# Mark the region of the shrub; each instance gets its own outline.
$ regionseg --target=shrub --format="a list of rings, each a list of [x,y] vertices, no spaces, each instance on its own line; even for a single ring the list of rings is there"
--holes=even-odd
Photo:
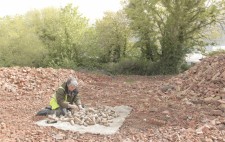
[[[122,74],[129,75],[133,74],[138,75],[149,75],[153,74],[154,69],[152,68],[155,67],[152,63],[146,60],[138,59],[134,59],[126,58],[117,63],[113,63],[105,64],[104,67],[105,70],[113,74]]]

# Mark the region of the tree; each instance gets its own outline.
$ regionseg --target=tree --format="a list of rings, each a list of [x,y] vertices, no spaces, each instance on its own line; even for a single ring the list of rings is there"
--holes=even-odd
[[[149,35],[152,35],[153,42],[148,45],[157,45],[157,49],[160,50],[160,55],[159,68],[161,73],[168,74],[178,73],[185,56],[192,48],[193,46],[197,46],[201,43],[204,36],[202,33],[209,26],[215,24],[224,13],[224,1],[194,0],[139,0],[141,1],[133,0],[128,0],[125,10],[130,18],[136,26],[141,27],[137,29],[133,27],[132,29],[139,33],[138,37],[142,40],[144,40],[144,34],[141,29],[147,25]],[[147,22],[141,22],[140,16],[144,17],[144,21],[149,21]],[[131,15],[136,12],[136,16]]]
[[[61,9],[48,8],[41,11],[36,11],[34,15],[37,17],[32,20],[36,23],[38,23],[36,31],[41,40],[45,45],[47,50],[49,51],[49,55],[46,59],[46,63],[48,66],[59,67],[66,67],[73,68],[79,65],[81,61],[81,56],[80,52],[82,48],[83,44],[82,41],[84,41],[85,35],[88,31],[89,30],[88,25],[88,20],[80,15],[78,12],[77,8],[75,8],[70,4]]]
[[[128,44],[128,41],[130,37],[130,31],[128,25],[128,21],[124,13],[120,11],[120,12],[115,13],[111,12],[106,12],[105,15],[102,20],[97,21],[96,24],[96,31],[98,44],[99,48],[101,48],[103,52],[101,53],[103,54],[102,57],[105,63],[106,62],[118,62],[121,58],[126,56],[126,52]]]
[[[74,68],[78,66],[94,66],[99,54],[97,46],[96,37],[96,32],[95,28],[88,25],[88,21],[86,18],[79,14],[77,8],[75,8],[70,4],[61,9],[55,8],[47,8],[39,10],[33,10],[28,12],[24,15],[20,15],[16,16],[0,18],[0,66],[12,66],[16,65],[20,66],[51,67],[55,67]]]
[[[35,32],[35,29],[29,25],[29,21],[27,21],[27,19],[22,16],[10,16],[12,17],[6,16],[8,17],[1,18],[0,23],[0,66],[30,66],[39,67],[41,64],[43,58],[46,54],[47,53],[42,43],[39,39]]]
[[[158,48],[156,44],[157,38],[157,28],[154,21],[152,16],[147,14],[146,7],[143,2],[142,0],[130,0],[126,7],[125,6],[125,11],[127,15],[127,16],[130,20],[129,23],[130,21],[129,25],[134,32],[133,36],[136,41],[135,48],[140,48],[142,52],[142,57],[153,62],[157,60],[158,53],[157,48]]]
[[[204,36],[202,34],[205,29],[209,26],[217,22],[218,15],[220,15],[220,7],[219,3],[213,2],[206,6],[207,0],[202,0],[196,1],[192,0],[174,1],[169,1],[163,0],[162,5],[169,11],[169,15],[167,17],[163,30],[161,42],[162,50],[161,65],[162,63],[163,70],[167,70],[163,73],[175,73],[179,72],[179,69],[186,54],[189,50],[191,46],[197,46],[201,41]]]

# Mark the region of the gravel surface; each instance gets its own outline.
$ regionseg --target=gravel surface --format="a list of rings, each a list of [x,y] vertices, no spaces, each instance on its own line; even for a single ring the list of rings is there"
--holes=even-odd
[[[0,142],[50,142],[54,141],[73,142],[97,142],[101,141],[108,142],[149,142],[206,142],[225,142],[225,102],[224,98],[225,86],[225,56],[221,55],[211,58],[207,58],[184,73],[177,76],[157,76],[153,77],[141,76],[108,76],[97,73],[79,72],[61,69],[57,70],[50,68],[21,68],[17,67],[9,68],[0,68],[0,101],[1,105],[0,110]],[[70,76],[73,76],[79,79],[81,99],[83,103],[89,106],[96,107],[100,105],[113,107],[123,105],[129,106],[133,108],[131,113],[122,126],[117,134],[108,136],[92,134],[81,134],[74,132],[59,130],[53,127],[40,127],[34,124],[37,121],[46,118],[34,116],[36,112],[49,103],[50,98],[59,85]]]

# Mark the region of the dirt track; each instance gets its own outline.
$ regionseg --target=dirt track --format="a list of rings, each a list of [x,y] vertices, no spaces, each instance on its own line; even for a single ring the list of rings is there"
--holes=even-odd
[[[58,130],[54,128],[47,128],[39,127],[33,123],[43,118],[34,116],[37,111],[48,104],[51,95],[59,82],[51,84],[47,81],[43,81],[40,85],[49,86],[48,90],[26,90],[26,93],[21,93],[24,92],[19,90],[8,92],[10,91],[2,91],[0,94],[0,101],[1,105],[0,110],[0,121],[1,125],[0,134],[0,142],[15,141],[27,142],[46,141],[66,141],[64,142],[79,141],[81,142],[86,141],[106,141],[125,142],[138,141],[143,142],[151,141],[156,142],[169,141],[173,142],[178,141],[203,141],[207,142],[214,141],[225,141],[225,120],[223,123],[224,113],[217,115],[210,115],[209,112],[215,109],[213,106],[206,104],[192,104],[184,101],[177,97],[173,97],[171,93],[162,93],[160,90],[162,86],[168,82],[171,77],[165,77],[161,76],[155,77],[133,76],[109,76],[80,72],[74,72],[79,79],[80,87],[80,93],[82,97],[82,102],[89,106],[106,105],[110,106],[125,105],[131,106],[133,110],[121,128],[118,134],[109,136],[105,136],[88,134],[82,134]],[[63,70],[58,72],[64,72],[64,76],[60,78],[63,80],[68,75],[70,71],[65,72]],[[33,69],[28,72],[25,71],[29,76]],[[28,68],[23,69],[18,69],[22,72]],[[9,70],[9,72],[16,69],[14,68]],[[5,86],[5,90],[10,89]],[[2,69],[3,72],[8,69]],[[218,122],[221,124],[212,124]],[[49,73],[53,71],[45,71]]]

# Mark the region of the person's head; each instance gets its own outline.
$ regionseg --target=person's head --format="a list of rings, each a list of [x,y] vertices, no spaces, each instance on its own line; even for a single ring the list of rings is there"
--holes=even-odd
[[[69,91],[73,91],[78,87],[78,83],[76,79],[72,77],[70,77],[67,81],[66,83]]]

